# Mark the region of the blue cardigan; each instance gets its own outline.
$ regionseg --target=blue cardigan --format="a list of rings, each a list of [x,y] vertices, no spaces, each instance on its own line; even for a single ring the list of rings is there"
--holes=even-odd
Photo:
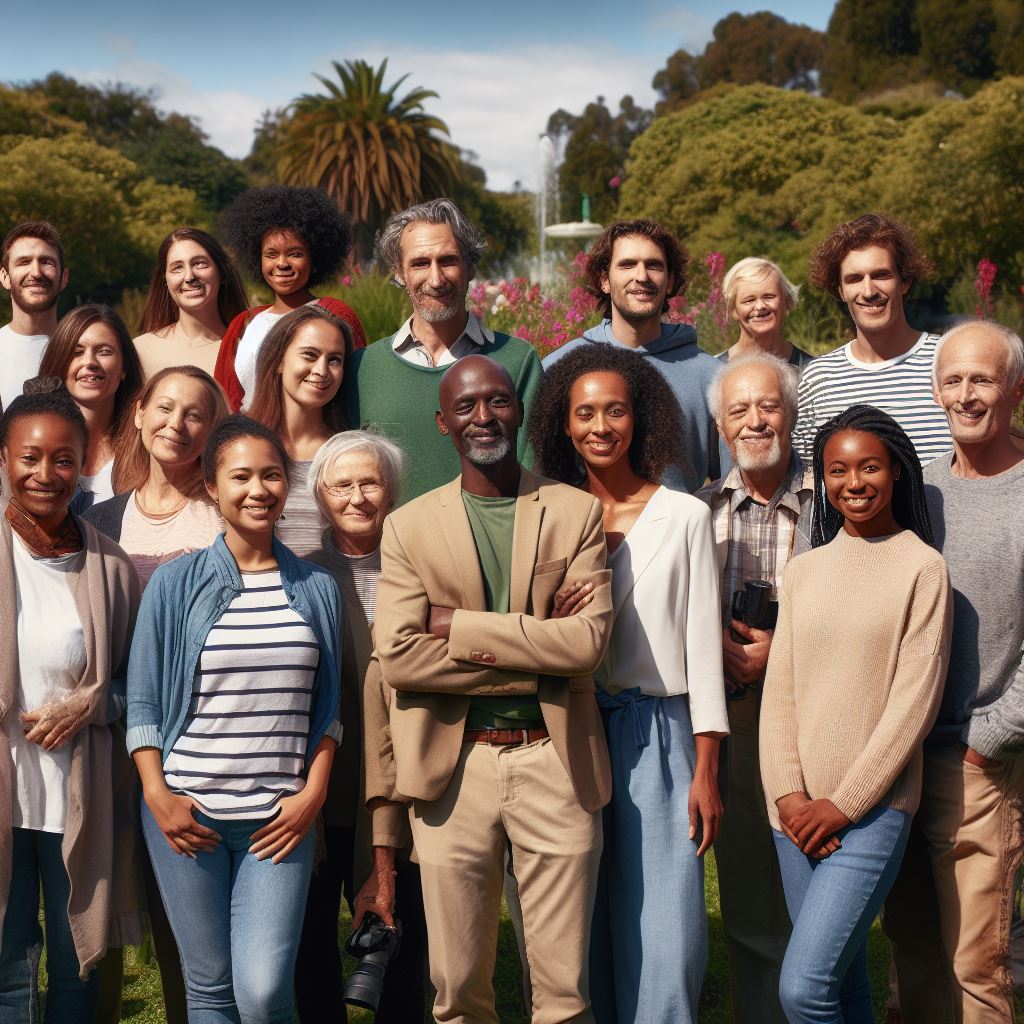
[[[240,572],[223,536],[219,535],[209,548],[183,555],[157,568],[144,592],[138,616],[128,668],[127,697],[128,753],[146,747],[159,749],[165,762],[184,726],[192,696],[195,669],[210,630],[243,588]],[[329,572],[301,559],[275,538],[272,545],[289,605],[311,626],[320,647],[320,658],[313,685],[310,731],[306,764],[325,735],[340,741],[340,673],[342,628],[339,591]]]

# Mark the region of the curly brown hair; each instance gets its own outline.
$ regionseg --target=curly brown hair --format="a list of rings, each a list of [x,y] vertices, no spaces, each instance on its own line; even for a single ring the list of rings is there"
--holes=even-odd
[[[879,213],[869,213],[839,225],[816,248],[810,260],[810,277],[813,284],[842,301],[840,270],[842,262],[850,252],[878,245],[888,250],[894,259],[900,280],[911,285],[925,278],[931,273],[932,265],[921,249],[916,237],[908,227]]]
[[[662,312],[668,311],[668,300],[684,291],[687,285],[690,262],[689,254],[676,238],[657,222],[649,218],[615,223],[606,228],[595,241],[588,255],[586,270],[586,289],[596,299],[604,317],[611,317],[611,297],[602,290],[602,278],[609,273],[615,241],[625,237],[640,236],[650,239],[662,249],[669,276],[669,286]]]
[[[590,373],[609,372],[619,375],[627,384],[633,409],[634,428],[628,456],[632,470],[647,480],[658,481],[669,467],[675,465],[688,474],[692,470],[686,428],[677,399],[663,375],[642,355],[606,343],[592,343],[572,350],[547,370],[534,399],[527,429],[528,438],[534,453],[538,471],[544,476],[578,486],[586,480],[586,467],[565,430],[568,418],[571,389],[578,379]]]

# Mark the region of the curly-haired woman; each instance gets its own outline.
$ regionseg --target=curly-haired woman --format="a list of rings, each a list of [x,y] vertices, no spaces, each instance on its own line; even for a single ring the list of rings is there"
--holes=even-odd
[[[540,388],[528,430],[541,473],[589,491],[603,503],[616,621],[597,680],[613,773],[613,798],[604,811],[604,850],[591,940],[590,981],[595,1020],[684,1024],[695,1021],[707,954],[703,859],[716,836],[722,808],[717,783],[718,746],[727,729],[719,617],[719,587],[709,509],[698,499],[658,484],[666,467],[685,464],[684,431],[678,404],[663,376],[641,356],[604,344],[576,349],[552,366]],[[586,584],[559,593],[560,612],[589,599]]]
[[[235,411],[251,402],[255,388],[257,360],[261,346],[272,326],[286,314],[304,305],[318,303],[349,324],[357,349],[366,346],[365,335],[357,314],[342,301],[329,297],[317,299],[310,290],[330,278],[340,269],[351,247],[350,222],[320,188],[275,185],[246,191],[227,208],[220,219],[223,232],[246,272],[255,280],[263,279],[275,296],[270,305],[256,306],[238,315],[229,325],[219,351],[214,375],[227,394],[230,407]]]
[[[184,227],[171,232],[160,246],[139,328],[142,333],[133,340],[147,380],[166,367],[192,365],[213,374],[226,325],[247,308],[246,295],[237,271],[219,242],[206,232],[196,228]]]

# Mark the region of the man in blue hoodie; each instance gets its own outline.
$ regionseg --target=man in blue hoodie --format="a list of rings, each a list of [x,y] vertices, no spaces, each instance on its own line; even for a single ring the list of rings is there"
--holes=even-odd
[[[673,489],[693,492],[709,478],[716,479],[719,475],[716,427],[707,403],[706,392],[720,365],[713,357],[698,348],[696,331],[690,325],[662,323],[662,315],[668,310],[668,300],[685,289],[690,256],[669,232],[652,219],[614,223],[599,236],[590,252],[587,265],[588,288],[598,300],[605,317],[599,325],[551,353],[543,362],[546,368],[578,346],[586,344],[611,344],[628,348],[651,360],[667,379],[680,404],[688,436],[686,440],[693,468],[689,473],[670,468],[662,482]]]

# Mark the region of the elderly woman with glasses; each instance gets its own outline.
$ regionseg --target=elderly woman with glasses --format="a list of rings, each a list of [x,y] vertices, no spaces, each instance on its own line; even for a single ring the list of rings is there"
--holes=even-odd
[[[325,856],[314,872],[308,899],[296,974],[297,1003],[302,1024],[321,1021],[337,1012],[341,981],[341,964],[337,941],[340,904],[343,892],[357,917],[361,909],[372,909],[389,923],[396,903],[403,928],[402,947],[397,959],[389,965],[376,1021],[397,1024],[423,1018],[426,939],[417,867],[405,860],[394,863],[394,835],[381,836],[377,817],[373,826],[364,812],[361,693],[370,662],[378,580],[381,572],[380,545],[384,520],[396,503],[407,462],[404,452],[389,440],[366,431],[354,430],[337,433],[321,446],[310,465],[307,492],[328,524],[320,548],[307,558],[332,572],[341,591],[345,629],[341,670],[344,732],[322,814]],[[370,879],[357,896],[354,880]]]

